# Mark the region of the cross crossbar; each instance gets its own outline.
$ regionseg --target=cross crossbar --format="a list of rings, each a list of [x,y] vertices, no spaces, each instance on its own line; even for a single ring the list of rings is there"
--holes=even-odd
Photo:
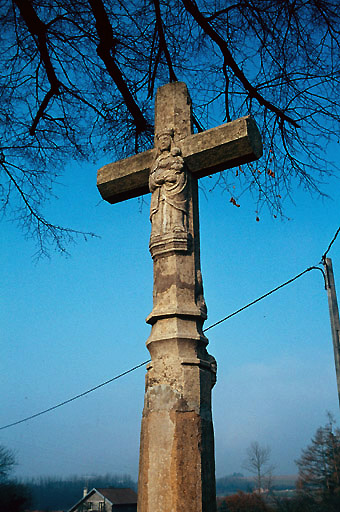
[[[203,132],[190,135],[179,142],[186,165],[193,175],[199,178],[259,159],[262,155],[262,144],[260,134],[255,122],[250,116],[246,116]],[[97,185],[102,198],[112,204],[145,194],[149,192],[148,182],[150,169],[154,161],[156,153],[155,148],[141,153],[106,165],[98,170]]]

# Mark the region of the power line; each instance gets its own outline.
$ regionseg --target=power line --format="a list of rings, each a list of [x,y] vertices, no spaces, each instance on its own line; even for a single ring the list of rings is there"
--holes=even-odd
[[[280,285],[258,298],[220,320],[203,330],[205,332],[214,327],[229,319],[239,313],[258,302],[267,297],[278,290],[291,283],[306,273],[312,270],[320,270],[323,276],[325,283],[325,289],[326,287],[326,277],[324,272],[322,268],[316,266],[312,266],[304,270],[304,271]],[[325,253],[323,254],[321,262],[323,262],[327,254],[331,248],[340,232],[340,226],[339,226]]]
[[[229,319],[242,311],[258,302],[263,299],[267,297],[278,290],[291,283],[306,273],[312,270],[317,270],[321,271],[325,280],[325,275],[323,270],[319,267],[314,266],[306,269],[302,272],[284,283],[280,285],[258,298],[239,309],[227,316],[211,325],[202,331],[205,332],[214,327]]]
[[[100,384],[86,391],[75,396],[56,405],[30,416],[4,426],[0,427],[0,431],[5,429],[19,424],[37,417],[56,409],[71,402],[92,392],[118,379],[147,364],[151,360],[147,360],[128,370]]]
[[[42,415],[69,403],[90,393],[120,378],[145,365],[152,360],[150,359],[142,363],[90,389],[56,405],[30,416],[12,423],[0,427],[0,431],[14,426]],[[320,267],[313,266],[306,269],[292,278],[278,286],[251,302],[211,325],[202,331],[205,332],[220,324],[260,301],[275,292],[293,282],[309,271],[314,270],[319,270],[323,275],[326,287],[326,278],[324,272]],[[339,227],[322,258],[323,261],[336,239],[340,231],[340,227]]]
[[[327,255],[327,254],[331,248],[336,239],[339,234],[340,230],[340,225],[336,232],[327,249],[325,253],[323,254],[321,262],[323,263]]]
[[[33,415],[1,427],[0,426],[0,431],[14,426],[35,418],[58,408],[69,403],[90,393],[122,377],[143,366],[152,360],[149,359],[130,369],[84,392],[73,397],[58,404]],[[232,317],[251,306],[270,295],[276,291],[291,283],[306,273],[314,269],[321,271],[325,279],[323,270],[319,267],[309,267],[284,283],[276,287],[265,294],[220,320],[219,320],[202,331],[205,332]]]

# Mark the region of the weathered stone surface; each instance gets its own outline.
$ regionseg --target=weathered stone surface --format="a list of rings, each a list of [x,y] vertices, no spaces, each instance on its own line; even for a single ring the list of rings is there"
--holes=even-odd
[[[160,172],[159,189],[152,187],[151,213],[152,229],[150,240],[150,250],[154,263],[154,285],[153,310],[146,320],[153,326],[147,345],[152,361],[148,366],[141,434],[138,512],[170,512],[191,511],[212,512],[216,509],[213,431],[211,409],[211,390],[215,382],[216,361],[206,350],[208,342],[201,329],[206,316],[199,253],[198,204],[197,181],[185,164],[185,172],[180,165],[172,169],[172,155],[178,155],[177,147],[185,147],[186,142],[191,136],[191,102],[184,83],[166,85],[158,90],[156,98],[156,138],[157,160],[163,155],[166,164]],[[186,214],[181,218],[185,224],[181,225],[176,213],[172,219],[171,207]],[[162,214],[157,218],[152,214],[162,200]],[[160,149],[157,142],[163,136],[164,140]],[[167,193],[167,185],[171,192],[168,200]]]
[[[141,436],[138,493],[138,512],[216,512],[214,450],[214,441],[211,406],[211,392],[216,380],[216,361],[207,351],[208,341],[203,332],[203,324],[207,316],[200,265],[198,198],[197,178],[214,172],[257,159],[263,152],[259,133],[253,119],[246,117],[199,134],[192,134],[191,113],[191,102],[185,83],[175,82],[159,88],[156,95],[155,118],[155,148],[127,159],[105,166],[98,171],[98,187],[103,198],[112,203],[146,193],[149,185],[152,193],[150,215],[152,226],[149,248],[154,264],[154,281],[153,308],[146,321],[153,327],[146,344],[152,358],[147,368]]]
[[[191,137],[185,140],[182,151],[185,162],[192,174],[197,178],[203,177],[233,167],[259,159],[262,155],[263,150],[262,146],[261,137],[255,122],[250,116],[247,116],[211,129],[204,132],[191,135]]]
[[[148,182],[150,169],[155,157],[155,150],[150,150],[104,166],[99,169],[97,175],[97,186],[102,198],[112,204],[145,194],[149,192]]]
[[[155,137],[165,129],[172,128],[174,131],[174,140],[176,144],[191,135],[192,131],[192,124],[191,119],[192,115],[191,110],[191,100],[185,83],[181,82],[175,82],[158,88],[155,101]]]
[[[256,160],[262,156],[262,146],[261,137],[255,122],[250,116],[247,116],[201,133],[191,135],[183,140],[177,140],[181,148],[183,157],[190,171],[198,178]],[[103,166],[98,172],[97,185],[103,199],[113,204],[149,192],[148,186],[149,174],[155,155],[155,149]]]
[[[190,183],[191,177],[183,159],[180,148],[175,144],[174,135],[173,128],[156,133],[156,144],[157,156],[150,171],[149,180],[149,187],[152,194],[150,208],[150,219],[152,227],[149,246],[152,257],[167,252],[186,252],[190,249],[189,245],[190,235],[188,228],[189,224],[189,213]]]
[[[210,512],[216,510],[213,428],[211,414],[211,389],[214,383],[214,373],[211,366],[213,359],[206,353],[204,341],[175,337],[171,339],[150,341],[148,347],[153,360],[148,369],[142,425],[138,512],[150,512],[155,509],[160,512],[201,511]]]

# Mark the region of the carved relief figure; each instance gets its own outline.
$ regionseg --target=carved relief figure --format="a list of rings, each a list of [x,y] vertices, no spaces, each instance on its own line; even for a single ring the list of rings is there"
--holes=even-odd
[[[149,187],[152,194],[150,212],[150,219],[152,224],[151,239],[155,236],[179,233],[187,231],[188,200],[187,175],[180,149],[173,145],[173,130],[165,130],[156,135],[156,146],[158,150],[158,155],[151,170],[149,178]]]

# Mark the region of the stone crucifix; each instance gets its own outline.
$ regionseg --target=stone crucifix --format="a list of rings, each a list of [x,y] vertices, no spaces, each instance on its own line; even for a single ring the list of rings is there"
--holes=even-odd
[[[104,200],[114,203],[152,191],[150,217],[151,223],[150,250],[154,265],[153,308],[146,321],[153,327],[146,344],[152,358],[147,369],[144,406],[141,431],[138,495],[138,512],[212,512],[216,510],[214,442],[211,406],[211,392],[216,380],[216,361],[207,351],[208,341],[202,330],[207,311],[204,299],[200,260],[197,178],[258,159],[262,154],[261,137],[254,121],[248,116],[201,133],[193,134],[192,125],[191,102],[185,83],[175,82],[159,88],[156,95],[155,112],[155,148],[103,167],[98,172],[98,188]]]

